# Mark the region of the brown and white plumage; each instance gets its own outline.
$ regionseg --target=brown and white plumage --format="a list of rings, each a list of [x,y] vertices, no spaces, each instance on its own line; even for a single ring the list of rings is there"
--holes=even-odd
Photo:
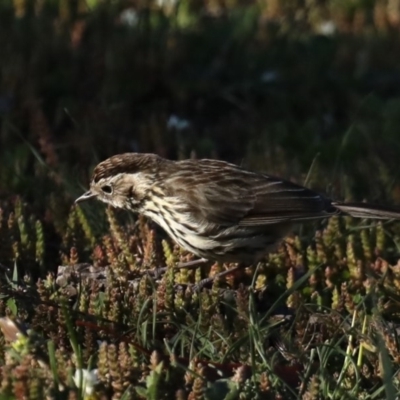
[[[157,223],[181,246],[203,258],[228,262],[254,262],[285,236],[294,223],[330,216],[336,214],[346,214],[362,218],[374,218],[385,219],[400,218],[400,209],[357,203],[345,203],[335,202],[314,191],[287,181],[264,174],[246,170],[236,165],[216,160],[196,160],[170,161],[152,154],[128,153],[114,156],[100,163],[94,170],[89,192],[80,197],[77,201],[95,197],[106,203],[146,215]]]

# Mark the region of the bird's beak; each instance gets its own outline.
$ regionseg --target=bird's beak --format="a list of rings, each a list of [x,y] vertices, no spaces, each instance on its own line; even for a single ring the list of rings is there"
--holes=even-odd
[[[87,200],[96,196],[96,195],[89,190],[90,191],[85,192],[82,196],[79,197],[75,200],[75,204],[79,202],[81,202]]]

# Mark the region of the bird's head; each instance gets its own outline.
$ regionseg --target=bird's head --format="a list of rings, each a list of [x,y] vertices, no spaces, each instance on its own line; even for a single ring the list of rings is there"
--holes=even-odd
[[[149,190],[153,184],[158,172],[160,164],[167,161],[158,156],[153,154],[127,153],[111,157],[97,165],[94,169],[90,185],[90,189],[74,201],[76,203],[95,198],[114,207],[128,209],[132,211],[139,211],[146,200]]]

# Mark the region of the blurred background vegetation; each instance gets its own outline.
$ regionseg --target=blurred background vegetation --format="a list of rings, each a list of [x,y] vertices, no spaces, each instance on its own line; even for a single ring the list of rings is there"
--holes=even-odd
[[[100,161],[116,153],[135,151],[156,153],[169,158],[206,157],[223,159],[304,183],[338,199],[400,204],[400,40],[400,0],[373,1],[369,0],[259,0],[182,0],[92,1],[76,0],[3,0],[0,4],[0,200],[4,202],[3,219],[11,212],[19,218],[22,212],[18,202],[25,204],[43,226],[46,241],[45,266],[52,267],[59,262],[60,249],[73,201],[88,185],[93,167]],[[97,235],[107,227],[102,207],[94,202],[85,211]]]
[[[64,191],[69,202],[82,190],[78,185],[87,185],[91,168],[99,161],[115,153],[132,151],[153,152],[170,158],[197,157],[217,157],[302,181],[310,170],[309,183],[338,197],[400,202],[398,157],[400,153],[399,129],[400,125],[400,2],[396,0],[377,1],[369,0],[262,0],[258,1],[218,0],[97,1],[71,0],[2,0],[0,7],[0,160],[0,195],[20,194],[36,206],[43,206],[53,190]]]

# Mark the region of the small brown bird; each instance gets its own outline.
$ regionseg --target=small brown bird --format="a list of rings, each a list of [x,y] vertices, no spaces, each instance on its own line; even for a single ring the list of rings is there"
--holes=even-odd
[[[204,259],[222,262],[233,262],[242,264],[253,264],[269,251],[290,231],[294,223],[337,215],[348,215],[361,218],[388,219],[400,219],[400,209],[361,203],[349,203],[335,202],[314,191],[288,181],[261,173],[252,172],[233,164],[222,161],[204,159],[196,160],[171,161],[152,154],[128,153],[114,156],[98,164],[94,170],[89,190],[76,200],[76,202],[96,198],[110,205],[142,214],[159,224],[180,246]]]

